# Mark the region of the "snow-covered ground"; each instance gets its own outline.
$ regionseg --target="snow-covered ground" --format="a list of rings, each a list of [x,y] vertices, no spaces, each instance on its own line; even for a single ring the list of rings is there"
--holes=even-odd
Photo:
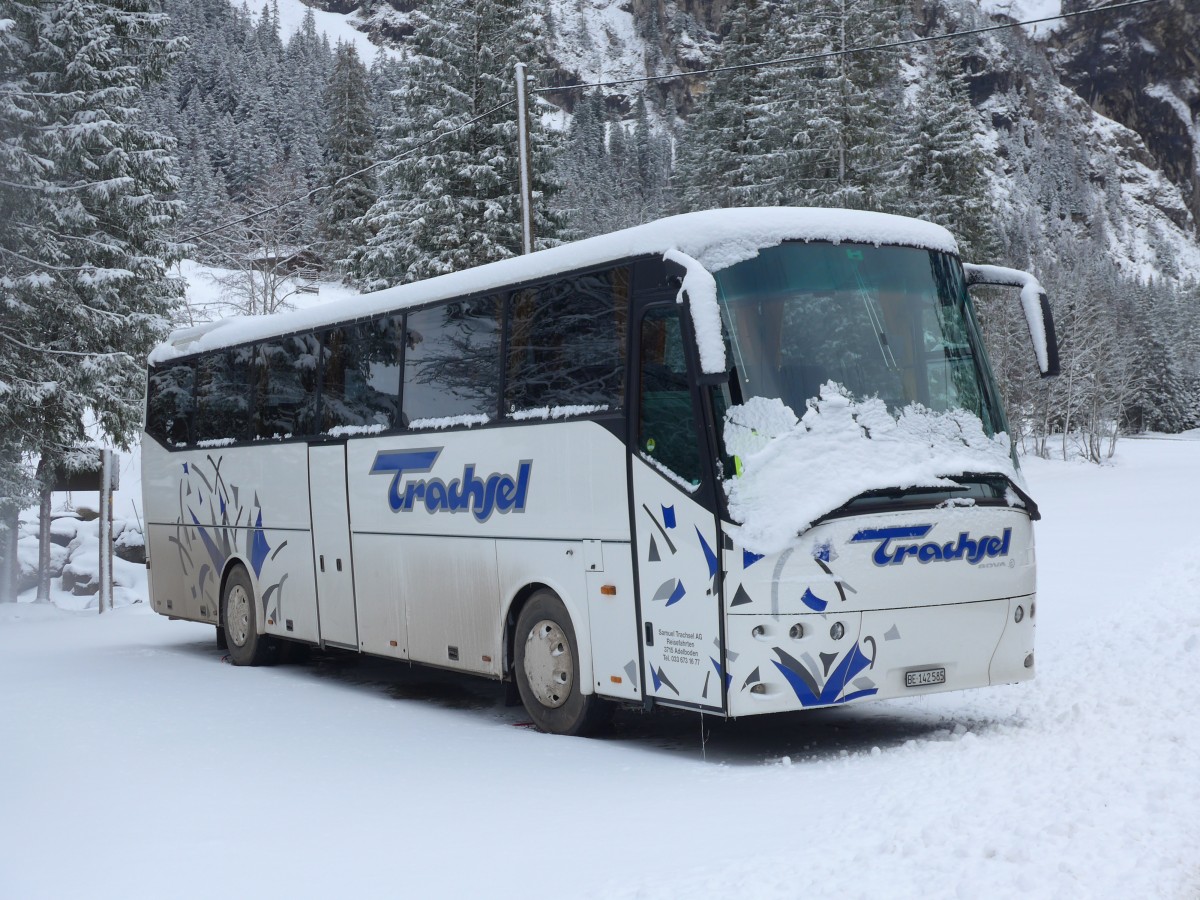
[[[100,616],[29,604],[0,606],[0,896],[17,898],[300,897],[740,898],[847,897],[1197,898],[1200,889],[1200,554],[1194,522],[1200,498],[1200,435],[1190,440],[1123,440],[1113,467],[1031,461],[1026,472],[1045,517],[1039,525],[1038,678],[1030,684],[734,722],[705,721],[692,714],[620,714],[611,736],[589,740],[538,735],[492,683],[380,662],[327,657],[270,669],[239,669],[223,662],[211,628],[165,620],[139,604]]]

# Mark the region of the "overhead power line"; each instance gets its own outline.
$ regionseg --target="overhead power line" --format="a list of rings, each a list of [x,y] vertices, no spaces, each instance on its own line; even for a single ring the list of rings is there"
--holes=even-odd
[[[768,60],[665,75],[639,77],[534,89],[532,94],[550,94],[559,92],[702,77],[727,72],[811,62],[861,53],[889,50],[1034,25],[1145,5],[1164,0],[1127,0],[1125,2],[1038,18],[885,43]],[[435,134],[425,141],[392,158],[380,161],[343,176],[331,185],[323,185],[284,201],[180,239],[179,243],[188,243],[252,220],[333,189],[345,181],[384,166],[390,165],[450,135],[516,104],[515,99],[501,104],[451,129]]]
[[[1004,23],[961,31],[885,43],[768,60],[665,75],[650,76],[586,83],[579,83],[555,87],[537,88],[533,93],[544,94],[591,88],[607,87],[693,78],[728,72],[809,62],[861,53],[895,49],[939,41],[955,39],[987,33],[1078,17],[1154,3],[1163,0],[1128,0],[1121,3],[1017,22]]]

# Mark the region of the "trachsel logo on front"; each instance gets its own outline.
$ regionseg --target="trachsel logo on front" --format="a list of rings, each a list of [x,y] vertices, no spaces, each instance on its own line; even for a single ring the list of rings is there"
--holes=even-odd
[[[969,564],[976,565],[986,558],[1006,557],[1009,553],[1011,538],[1011,528],[1005,528],[1000,536],[988,535],[973,539],[969,532],[961,532],[956,540],[944,543],[932,541],[917,543],[932,531],[933,525],[915,525],[861,530],[850,539],[851,543],[879,543],[872,555],[873,562],[878,566],[897,565],[912,557],[922,564],[965,559]]]
[[[493,473],[484,478],[477,476],[475,464],[465,464],[462,476],[447,482],[439,478],[424,479],[412,476],[431,472],[444,447],[378,452],[369,473],[393,475],[388,490],[389,507],[395,512],[413,511],[420,504],[430,514],[445,512],[453,513],[470,512],[479,523],[485,522],[495,513],[525,512],[532,466],[532,460],[519,460],[517,475]]]

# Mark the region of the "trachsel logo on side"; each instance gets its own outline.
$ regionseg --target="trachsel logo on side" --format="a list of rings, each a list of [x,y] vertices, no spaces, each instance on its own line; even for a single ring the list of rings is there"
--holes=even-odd
[[[388,490],[389,507],[395,512],[413,511],[419,503],[430,514],[445,512],[455,513],[470,512],[479,523],[485,522],[495,513],[525,512],[532,467],[532,460],[519,460],[517,475],[494,472],[485,478],[477,476],[475,464],[465,464],[462,476],[446,482],[439,478],[425,479],[411,477],[432,471],[444,447],[378,452],[369,473],[393,475]]]
[[[977,539],[972,538],[969,532],[961,532],[955,541],[940,543],[932,541],[921,543],[902,543],[923,538],[932,530],[933,525],[915,525],[861,530],[850,539],[850,543],[879,542],[871,558],[876,566],[899,565],[910,556],[922,564],[963,559],[975,566],[985,558],[1005,557],[1009,553],[1012,528],[1005,528],[1001,536],[986,535]]]

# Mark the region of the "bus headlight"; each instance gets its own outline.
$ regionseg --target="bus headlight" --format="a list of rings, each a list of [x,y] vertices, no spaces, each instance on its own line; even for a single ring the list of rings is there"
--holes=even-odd
[[[1014,619],[1015,623],[1019,623],[1023,620],[1024,616],[1024,610],[1022,605],[1018,605],[1015,610],[1014,615]]]
[[[835,622],[830,631],[830,635],[833,640],[839,640],[844,636],[845,632],[844,625],[840,622]]]

